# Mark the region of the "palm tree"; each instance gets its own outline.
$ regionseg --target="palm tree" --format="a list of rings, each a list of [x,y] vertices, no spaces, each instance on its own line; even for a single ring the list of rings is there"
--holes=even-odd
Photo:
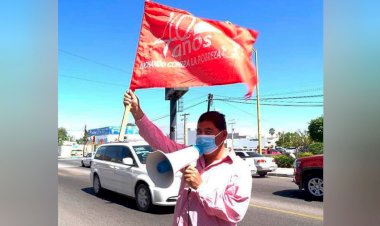
[[[275,129],[274,128],[270,128],[269,130],[269,134],[273,137],[273,136],[275,133]]]

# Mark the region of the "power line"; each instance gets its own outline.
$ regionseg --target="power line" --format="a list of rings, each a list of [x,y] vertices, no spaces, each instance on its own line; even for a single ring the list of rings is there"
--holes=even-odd
[[[125,87],[126,87],[126,85],[118,84],[117,83],[113,83],[101,81],[89,79],[73,76],[68,75],[64,74],[59,74],[60,77],[64,77],[74,79],[90,82],[95,83],[106,85],[116,86]]]
[[[260,98],[260,101],[272,100],[287,99],[297,99],[308,98],[323,97],[323,94],[318,94],[320,95],[313,95],[303,96],[299,96],[281,97],[264,98]],[[254,101],[256,101],[256,97],[255,99],[249,99],[247,100],[241,97],[228,97],[224,98],[214,99],[215,100],[228,100],[245,101],[241,103],[248,103]]]
[[[256,115],[242,109],[237,107],[234,105],[226,101],[222,101],[222,103],[229,105],[238,110],[239,110],[244,113],[248,114],[248,115],[256,117]]]
[[[323,107],[323,103],[322,102],[318,102],[286,101],[280,101],[278,100],[287,99],[297,99],[308,98],[323,97],[323,95],[311,95],[309,96],[299,96],[285,97],[265,98],[259,99],[263,102],[278,102],[289,103],[310,104],[321,104],[319,105],[302,105],[280,104],[272,104],[262,103],[259,105],[268,106],[284,106],[305,107]],[[88,82],[96,83],[104,85],[108,85],[122,87],[126,87],[126,85],[95,80],[66,75],[61,73],[59,76],[74,79],[80,80]],[[212,100],[226,101],[235,103],[248,104],[254,104],[256,100],[257,99],[246,100],[240,97],[228,97],[223,99],[221,98],[214,99]],[[207,101],[208,100],[206,100],[184,109],[182,110],[184,110],[188,109],[192,107]],[[201,97],[197,97],[197,98],[190,99],[192,100],[199,99]],[[170,116],[171,115],[165,115],[163,118]],[[162,118],[159,118],[155,120],[158,120]],[[245,101],[238,101],[240,100],[244,100]]]
[[[117,86],[126,87],[126,85],[115,83],[106,82],[97,80],[88,79],[80,77],[75,76],[71,76],[66,74],[59,73],[59,74],[60,77],[64,77],[74,79],[80,80],[88,82],[97,83],[104,85],[105,85]],[[162,92],[162,90],[154,89],[150,89],[150,91],[161,92]]]
[[[198,103],[185,108],[182,110],[184,111],[199,105],[205,102],[207,102],[207,100],[202,100],[204,101],[198,102]],[[152,120],[152,121],[156,121],[170,116],[170,114],[165,114],[167,115],[159,116],[159,117]]]
[[[129,72],[124,69],[120,68],[110,65],[94,60],[91,59],[87,57],[81,56],[79,55],[66,50],[60,49],[59,50],[59,51],[68,55],[76,57],[93,63],[99,65],[112,69],[118,71],[129,74],[131,74],[131,72]]]
[[[203,100],[203,101],[197,103],[193,105],[187,107],[183,109],[184,111],[199,105],[205,102],[207,102],[207,100]]]
[[[324,103],[320,101],[316,102],[318,101],[289,101],[273,100],[265,100],[265,102],[278,103],[276,102],[283,103],[296,103],[311,104],[322,104]]]
[[[259,105],[270,106],[277,106],[292,107],[322,107],[325,105],[299,105],[283,104],[261,104]]]
[[[272,96],[283,95],[288,94],[303,93],[308,93],[318,91],[320,91],[324,89],[320,87],[318,88],[314,88],[302,90],[295,91],[291,92],[275,93],[263,95],[260,96],[262,97]]]
[[[319,101],[299,101],[281,100],[263,100],[265,101],[261,101],[260,106],[262,102],[268,103],[266,102],[273,103],[291,103],[308,104],[323,104],[323,102]],[[228,101],[236,103],[249,104],[255,104],[255,102],[240,101],[236,100],[220,99],[215,99],[217,100]]]
[[[233,107],[233,108],[238,110],[242,112],[251,116],[255,117],[258,115],[251,113],[253,112],[249,112],[237,107],[236,106],[236,105],[230,103],[225,101],[221,101],[222,103]],[[262,117],[261,116],[261,120],[267,122],[268,122],[270,121],[266,119]]]
[[[323,107],[323,105],[304,105],[298,104],[300,105],[283,104],[270,104],[262,103],[259,105],[268,106],[279,106],[296,107]],[[215,99],[213,100],[217,100],[225,102],[239,103],[244,104],[254,104],[256,103],[249,102],[245,102],[232,100],[222,99]]]
[[[260,96],[262,97],[273,96],[289,94],[304,93],[308,93],[312,92],[319,91],[323,90],[323,88],[312,88],[310,89],[300,90],[288,92],[282,92],[269,94],[263,95]],[[226,97],[228,96],[218,95],[214,95],[217,96],[222,97]],[[236,98],[240,98],[242,97],[238,97]]]
[[[285,97],[281,97],[265,98],[260,98],[260,101],[265,100],[270,100],[285,99],[292,99],[307,98],[322,97],[323,97],[323,94],[318,94],[320,95],[315,95],[301,96],[297,96]]]
[[[203,94],[199,96],[197,96],[195,97],[187,100],[183,100],[187,102],[187,103],[192,102],[196,102],[193,100],[197,100],[202,99],[207,97],[207,95]]]
[[[161,116],[150,121],[158,121],[159,120],[170,116],[170,114],[162,116]]]

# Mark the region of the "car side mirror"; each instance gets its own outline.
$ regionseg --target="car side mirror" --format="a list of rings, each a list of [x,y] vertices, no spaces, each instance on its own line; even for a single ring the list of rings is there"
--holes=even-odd
[[[129,165],[134,165],[133,160],[132,158],[128,157],[124,158],[123,158],[122,162],[124,163],[122,164]]]

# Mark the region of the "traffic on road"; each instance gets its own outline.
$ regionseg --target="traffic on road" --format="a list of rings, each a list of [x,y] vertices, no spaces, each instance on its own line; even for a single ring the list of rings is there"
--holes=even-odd
[[[153,205],[148,210],[144,210],[144,205],[139,202],[134,195],[125,195],[121,192],[113,191],[104,189],[102,194],[97,194],[94,188],[93,180],[90,175],[93,169],[86,167],[82,167],[81,159],[61,159],[58,161],[59,203],[59,225],[171,225],[174,211],[174,205],[165,206]],[[243,220],[237,225],[323,225],[323,201],[311,199],[305,192],[301,192],[291,177],[280,177],[270,176],[260,177],[258,174],[253,176],[251,199],[248,210]],[[139,200],[144,203],[144,198]]]

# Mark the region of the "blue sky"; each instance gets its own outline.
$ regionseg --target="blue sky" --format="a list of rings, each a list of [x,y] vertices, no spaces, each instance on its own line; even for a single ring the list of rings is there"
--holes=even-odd
[[[67,0],[59,2],[59,16],[58,27],[59,31],[58,104],[58,126],[67,128],[71,135],[77,136],[81,134],[85,124],[90,128],[120,125],[124,109],[122,103],[123,92],[128,89],[133,67],[143,10],[144,0],[112,0],[82,1]],[[262,104],[291,105],[323,105],[323,8],[322,1],[315,0],[305,1],[301,0],[287,1],[280,0],[268,1],[218,1],[214,0],[202,1],[159,0],[155,2],[188,11],[198,17],[224,21],[228,20],[235,24],[259,31],[259,35],[255,47],[258,51],[259,69],[259,86],[261,98],[272,98],[302,96],[305,98],[263,100]],[[281,106],[262,105],[260,109],[262,133],[267,136],[269,128],[273,128],[277,131],[288,131],[305,130],[310,120],[323,115],[323,107]],[[200,114],[207,110],[207,102],[191,107],[200,102],[207,99],[208,92],[214,94],[214,98],[243,97],[247,87],[243,84],[192,88],[184,95],[184,108],[190,107],[183,113],[189,113],[188,126],[194,127]],[[256,105],[219,101],[214,101],[212,108],[225,114],[227,121],[235,120],[235,131],[255,136],[257,135]],[[137,90],[143,110],[150,119],[164,118],[153,121],[167,133],[169,125],[169,101],[164,100],[164,88]],[[178,132],[182,132],[183,123],[178,116]]]

